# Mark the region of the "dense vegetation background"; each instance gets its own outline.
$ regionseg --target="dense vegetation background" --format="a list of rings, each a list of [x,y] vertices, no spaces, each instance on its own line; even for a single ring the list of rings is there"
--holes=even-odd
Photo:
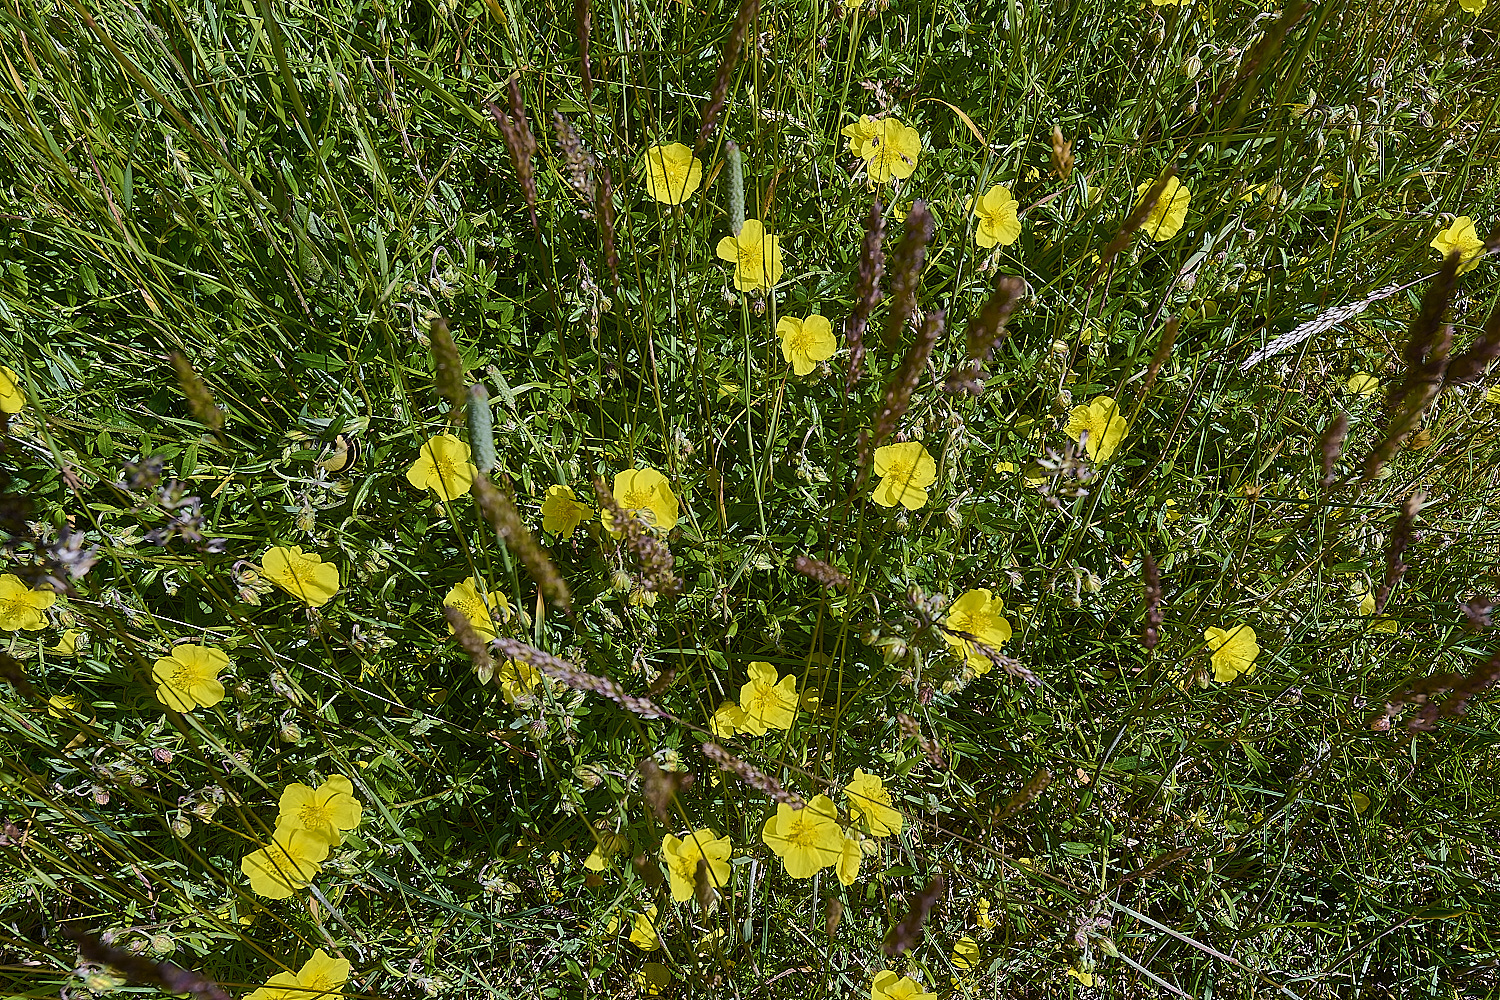
[[[1484,353],[1500,261],[1469,256],[1455,279],[1431,243],[1464,216],[1484,240],[1500,223],[1500,14],[1483,0],[1307,4],[897,0],[891,3],[656,1],[173,4],[62,1],[0,9],[0,363],[14,373],[4,446],[6,683],[0,684],[0,982],[10,997],[158,990],[87,959],[67,931],[99,932],[117,949],[200,971],[237,997],[326,953],[350,963],[344,996],[901,996],[882,970],[950,996],[1488,996],[1500,987],[1496,709],[1480,682],[1494,660],[1496,380],[1484,368],[1444,384],[1439,318],[1452,321],[1452,358]],[[242,874],[242,859],[272,842],[286,788],[338,779],[362,805],[359,826],[325,837],[317,878],[276,900]],[[490,629],[654,702],[665,718],[514,663],[489,685],[454,638],[442,604],[465,579],[496,593]],[[571,593],[571,613],[539,596],[535,556],[468,497],[407,474],[441,433],[462,439],[519,511]],[[805,799],[828,793],[862,863],[856,877],[795,878],[762,830],[776,811],[765,778]],[[670,485],[681,520],[620,545],[602,525],[592,480],[650,467]],[[741,150],[743,212],[780,237],[786,271],[771,292],[739,289],[717,246],[735,227],[730,140]],[[887,442],[919,442],[936,463],[923,505],[878,505],[870,432],[895,407]],[[748,683],[752,661],[795,680],[787,727],[730,737],[714,715]],[[224,651],[223,700],[172,711],[157,666],[181,642]],[[864,117],[900,120],[921,140],[906,176],[880,182],[844,130]],[[966,338],[1004,275],[1025,283],[978,385],[965,389]],[[727,879],[686,866],[690,899],[676,900],[662,845],[703,828],[731,841]],[[1003,602],[1004,648],[955,657],[954,602],[978,589]],[[1170,168],[1190,197],[1180,230],[1161,240],[1125,225],[1143,192]],[[702,183],[675,207],[647,193],[647,149],[696,145]],[[326,604],[281,588],[270,550],[295,545],[339,569]],[[779,320],[827,316],[839,350],[798,377],[782,353]],[[900,833],[876,838],[844,792],[858,770],[881,777],[903,819]],[[971,202],[1002,183],[1019,204],[1019,238],[982,248]],[[1073,411],[1104,396],[1129,423],[1111,455],[1078,439]],[[1254,671],[1215,669],[1210,629],[1254,628]],[[847,320],[877,258],[886,292],[853,356]],[[590,508],[576,532],[544,531],[542,503],[561,484]],[[1431,692],[1475,687],[1428,730],[1414,728]],[[1351,303],[1305,339],[1255,359],[1281,333]],[[914,908],[927,916],[894,955],[881,942]],[[1365,462],[1422,397],[1398,449]],[[360,447],[346,469],[329,452],[340,434]],[[862,251],[873,205],[885,253]],[[697,143],[719,79],[726,103]],[[722,744],[738,775],[704,752]]]

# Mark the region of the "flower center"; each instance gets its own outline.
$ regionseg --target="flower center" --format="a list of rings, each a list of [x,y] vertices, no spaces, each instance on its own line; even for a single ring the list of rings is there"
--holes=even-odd
[[[819,840],[817,826],[811,821],[800,816],[796,816],[793,820],[785,838],[797,847],[806,848],[817,847]]]
[[[7,617],[23,617],[32,609],[30,603],[23,597],[11,598],[13,599],[0,600],[0,612]]]
[[[299,818],[305,829],[314,829],[331,825],[328,813],[325,807],[312,803],[308,803],[303,805],[299,811]]]
[[[739,266],[740,271],[761,274],[763,249],[761,242],[746,245],[737,243]]]
[[[891,464],[886,475],[889,478],[899,481],[905,481],[911,479],[913,474],[913,467],[912,463],[901,461],[896,461]]]

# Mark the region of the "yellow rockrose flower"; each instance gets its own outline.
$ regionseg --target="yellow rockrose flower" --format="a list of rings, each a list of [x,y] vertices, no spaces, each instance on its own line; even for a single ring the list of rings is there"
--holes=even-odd
[[[25,394],[19,387],[16,373],[10,368],[6,366],[0,366],[0,411],[9,414],[17,413],[24,407],[27,401]]]
[[[860,824],[870,836],[879,838],[900,834],[903,824],[903,815],[892,807],[892,795],[884,786],[884,778],[856,769],[852,778],[845,786],[847,805],[851,819],[855,824]]]
[[[885,183],[894,179],[906,179],[916,170],[922,147],[922,140],[919,132],[893,117],[887,117],[876,122],[879,131],[863,144],[861,154],[866,161],[869,177],[872,182]]]
[[[446,433],[432,437],[422,448],[419,457],[406,473],[409,483],[420,489],[432,489],[440,498],[450,501],[468,492],[478,474],[478,468],[469,461],[471,450],[469,445],[452,434]]]
[[[883,133],[884,127],[882,120],[863,114],[858,120],[841,130],[841,134],[849,138],[849,150],[862,159],[869,159],[873,154],[875,146]]]
[[[799,377],[806,376],[814,370],[818,363],[831,357],[837,351],[837,342],[828,319],[820,315],[812,315],[802,319],[786,316],[779,318],[776,330],[781,342],[781,349],[784,359],[793,366],[794,373]]]
[[[444,605],[457,608],[465,617],[476,634],[485,641],[493,640],[497,633],[495,618],[496,613],[502,622],[509,621],[512,615],[511,606],[503,594],[497,591],[492,591],[483,596],[473,580],[465,580],[453,586],[443,601]],[[454,630],[450,624],[450,633]]]
[[[837,864],[843,855],[844,835],[836,821],[837,812],[833,802],[825,795],[819,794],[798,811],[787,803],[779,803],[775,814],[765,822],[762,832],[763,841],[783,862],[788,875],[794,878],[809,878],[821,869]]]
[[[1351,395],[1366,396],[1374,393],[1380,388],[1380,382],[1378,378],[1367,373],[1359,372],[1347,379],[1346,389]]]
[[[1008,620],[1003,617],[1003,601],[986,589],[967,590],[950,608],[944,624],[949,629],[971,635],[991,649],[996,649],[1011,638],[1012,630]],[[956,656],[965,659],[967,665],[980,674],[988,672],[992,665],[990,659],[970,639],[944,631],[942,635]]]
[[[278,829],[296,829],[305,830],[322,837],[335,847],[343,842],[343,832],[357,827],[361,821],[362,805],[355,796],[352,782],[345,776],[333,775],[315,789],[302,783],[292,783],[285,788],[280,798],[280,810],[276,824]]]
[[[764,225],[757,219],[746,219],[738,235],[725,237],[717,243],[716,252],[719,259],[736,264],[733,276],[734,287],[739,291],[770,290],[781,280],[784,272],[782,250],[779,237],[766,232]]]
[[[1204,636],[1211,654],[1211,662],[1214,672],[1214,680],[1220,683],[1230,683],[1240,675],[1253,673],[1255,669],[1254,662],[1260,651],[1253,628],[1247,625],[1238,625],[1229,630],[1213,626],[1205,630]]]
[[[615,500],[623,509],[641,516],[650,526],[664,532],[670,532],[677,524],[680,511],[678,499],[671,489],[667,479],[661,472],[650,467],[622,471],[615,475],[612,492]],[[620,536],[613,527],[611,513],[605,509],[601,514],[601,520],[612,535]]]
[[[961,970],[967,970],[974,967],[979,961],[980,950],[978,944],[972,937],[964,936],[955,943],[951,957],[952,962],[955,968]]]
[[[748,665],[749,681],[741,687],[739,703],[744,719],[737,724],[738,731],[751,735],[763,735],[770,729],[790,729],[799,703],[796,687],[796,676],[790,673],[778,680],[776,668],[768,662],[756,661]]]
[[[725,700],[718,708],[710,721],[710,729],[716,737],[721,739],[733,737],[745,729],[746,713],[737,702]]]
[[[1012,245],[1021,235],[1021,226],[1018,216],[1018,204],[1006,186],[996,184],[972,204],[972,213],[979,221],[975,233],[976,243],[983,248]]]
[[[240,868],[257,894],[270,899],[283,899],[307,887],[321,870],[321,862],[326,859],[330,849],[329,842],[317,834],[306,830],[279,828],[274,832],[271,844],[243,857]]]
[[[1479,238],[1474,220],[1467,216],[1458,216],[1448,228],[1438,233],[1429,245],[1445,258],[1455,252],[1460,253],[1460,262],[1456,273],[1460,275],[1479,267],[1485,243]]]
[[[1105,463],[1113,456],[1128,429],[1128,422],[1119,412],[1114,398],[1103,395],[1096,397],[1087,404],[1075,407],[1071,411],[1064,431],[1074,441],[1082,441],[1089,459],[1099,463]]]
[[[858,834],[843,830],[840,856],[835,866],[835,872],[841,884],[848,887],[857,880],[863,856],[867,853],[877,852],[878,848],[873,840],[862,840]]]
[[[913,441],[884,446],[876,449],[874,455],[874,472],[881,478],[873,494],[874,501],[881,506],[893,507],[899,504],[910,510],[920,509],[928,500],[928,489],[937,479],[936,462],[920,442]]]
[[[246,996],[243,1000],[319,1000],[323,998],[342,996],[351,972],[351,963],[345,959],[335,959],[319,948],[314,954],[296,973],[284,972],[272,976],[265,985]]]
[[[173,648],[167,656],[155,661],[153,668],[153,679],[157,685],[157,697],[164,705],[178,712],[186,712],[198,707],[211,707],[224,699],[225,691],[217,676],[229,663],[229,656],[220,649],[192,644],[182,644]]]
[[[919,984],[909,977],[901,977],[891,970],[883,970],[875,975],[871,987],[871,1000],[937,1000],[937,994],[925,992]]]
[[[721,889],[728,884],[730,873],[729,859],[732,852],[732,844],[729,837],[719,838],[711,828],[702,828],[680,838],[668,834],[664,839],[660,855],[668,870],[672,898],[676,902],[684,902],[694,896],[697,870],[700,860],[707,863],[710,887]]]
[[[1161,242],[1174,238],[1184,225],[1192,192],[1174,176],[1168,179],[1156,202],[1152,207],[1143,228],[1155,241]],[[1143,201],[1155,183],[1154,179],[1137,186],[1137,198]]]
[[[505,701],[509,704],[515,704],[527,698],[543,678],[539,668],[529,662],[506,659],[495,672],[495,682],[499,687]]]
[[[83,704],[82,698],[75,695],[53,695],[48,698],[47,713],[49,717],[60,719],[70,718],[79,714]]]
[[[329,602],[339,589],[339,572],[336,564],[324,563],[317,553],[304,553],[300,546],[281,547],[277,546],[268,550],[262,557],[262,574],[267,580],[313,607],[320,607]]]
[[[541,508],[543,530],[561,537],[571,537],[579,526],[591,517],[592,509],[585,503],[578,500],[573,489],[565,485],[555,485],[548,488]]]
[[[1459,0],[1459,6],[1465,11],[1476,15],[1484,12],[1487,6],[1487,0]]]
[[[584,861],[585,869],[595,872],[602,872],[609,866],[613,857],[628,849],[630,840],[622,834],[609,832],[599,834],[594,849]]]
[[[69,629],[64,631],[60,637],[57,646],[49,647],[47,651],[66,657],[73,657],[79,655],[77,640],[85,634],[81,631]]]
[[[631,929],[628,942],[645,951],[655,951],[661,946],[655,923],[659,908],[654,904],[650,904],[644,913],[626,914],[631,920]],[[617,932],[621,925],[619,914],[612,914],[606,926],[605,933],[611,935]]]
[[[687,198],[697,191],[701,183],[703,168],[703,162],[695,157],[691,148],[683,144],[675,143],[650,147],[645,153],[645,184],[648,195],[660,202],[672,205],[682,204]]]
[[[0,629],[11,632],[21,630],[38,631],[46,627],[46,616],[42,613],[55,604],[57,596],[53,591],[28,587],[15,574],[0,575]]]

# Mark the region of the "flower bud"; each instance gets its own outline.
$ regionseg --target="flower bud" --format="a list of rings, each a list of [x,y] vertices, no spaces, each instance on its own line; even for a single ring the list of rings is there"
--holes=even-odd
[[[1185,77],[1189,80],[1195,79],[1202,69],[1202,61],[1197,55],[1193,55],[1184,60],[1181,70]]]

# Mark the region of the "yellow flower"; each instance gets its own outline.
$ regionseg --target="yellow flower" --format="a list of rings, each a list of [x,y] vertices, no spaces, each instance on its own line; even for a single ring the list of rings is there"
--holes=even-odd
[[[641,995],[649,997],[661,996],[672,980],[670,969],[660,963],[646,962],[635,976],[636,985]]]
[[[683,902],[693,897],[699,860],[707,862],[709,885],[720,890],[727,884],[730,873],[729,857],[733,849],[729,837],[719,838],[711,828],[704,828],[695,831],[680,839],[673,835],[666,835],[659,855],[668,868],[671,895],[675,902]]]
[[[419,457],[405,474],[410,484],[419,489],[431,489],[442,499],[451,501],[469,491],[478,473],[477,467],[470,462],[470,447],[454,435],[445,433],[433,437],[423,446]]]
[[[937,994],[924,992],[919,984],[909,977],[898,977],[894,971],[884,970],[875,975],[871,988],[871,1000],[937,1000]]]
[[[1371,633],[1396,634],[1399,632],[1399,623],[1394,618],[1382,617],[1370,626]]]
[[[679,502],[664,475],[652,467],[621,471],[614,476],[613,497],[626,512],[635,512],[651,526],[664,532],[670,532],[679,520]],[[615,538],[621,535],[613,527],[609,510],[602,510],[600,519]]]
[[[1086,987],[1092,987],[1095,982],[1095,978],[1092,973],[1069,967],[1065,969],[1066,974],[1078,980],[1080,984]],[[1153,1],[1158,3],[1158,0]]]
[[[355,829],[360,824],[362,805],[354,796],[352,781],[341,775],[335,775],[325,780],[316,790],[302,783],[292,783],[285,788],[280,798],[280,811],[276,824],[278,829],[308,831],[322,837],[332,845],[343,843],[342,831]]]
[[[884,446],[876,449],[874,455],[874,471],[881,479],[874,492],[873,500],[883,507],[893,507],[900,504],[910,510],[920,509],[928,500],[928,488],[937,480],[936,462],[920,442],[913,441]]]
[[[1156,202],[1152,207],[1143,228],[1157,242],[1169,240],[1179,232],[1185,221],[1191,195],[1190,190],[1181,184],[1175,176],[1168,179]],[[1155,183],[1154,179],[1137,186],[1137,198],[1143,200]]]
[[[629,938],[630,943],[645,951],[654,951],[660,947],[660,940],[654,923],[659,908],[654,904],[650,904],[643,913],[625,915],[633,918]],[[612,914],[606,927],[606,934],[613,934],[620,928],[620,917],[616,914]]]
[[[1372,394],[1380,388],[1380,380],[1371,374],[1360,372],[1347,379],[1346,388],[1350,394],[1364,396]]]
[[[769,290],[780,281],[784,270],[779,236],[768,234],[760,220],[747,219],[737,235],[722,238],[717,245],[716,252],[719,259],[736,264],[733,279],[734,287],[739,291]]]
[[[503,697],[508,704],[515,704],[528,697],[540,682],[542,677],[540,670],[529,662],[506,659],[495,672],[495,682],[500,688]]]
[[[157,685],[157,697],[164,705],[178,712],[186,712],[198,707],[211,707],[223,699],[225,692],[217,674],[230,663],[228,656],[220,649],[189,644],[175,646],[169,655],[157,660],[153,668],[153,679]]]
[[[56,646],[48,648],[48,651],[62,656],[69,657],[78,656],[77,639],[85,633],[70,629],[63,632]]]
[[[25,395],[18,386],[16,373],[10,368],[5,366],[0,366],[0,411],[9,414],[17,413],[24,407],[27,401]]]
[[[330,849],[330,842],[310,830],[276,828],[271,844],[244,857],[240,869],[250,882],[253,891],[266,898],[283,899],[308,886],[321,869],[321,862],[326,859]]]
[[[584,862],[584,866],[588,871],[601,872],[608,867],[612,858],[623,851],[627,850],[629,845],[628,838],[621,834],[615,833],[604,833],[599,835],[594,849]]]
[[[83,704],[82,699],[75,695],[51,695],[48,700],[47,714],[52,718],[63,719],[79,714]]]
[[[909,177],[916,168],[922,146],[920,133],[893,117],[871,121],[862,117],[860,122],[845,128],[842,133],[850,137],[852,150],[866,161],[870,180],[876,184]]]
[[[964,936],[955,943],[951,958],[953,964],[957,969],[966,970],[974,967],[979,960],[980,951],[978,944],[972,937]]]
[[[852,820],[857,823],[863,820],[865,829],[871,836],[879,838],[898,834],[902,831],[903,815],[892,807],[892,795],[884,786],[884,779],[856,768],[853,778],[845,786],[848,810]]]
[[[472,580],[465,580],[453,586],[444,600],[444,605],[457,608],[465,617],[477,635],[486,641],[494,639],[497,633],[494,616],[497,611],[502,621],[509,621],[512,613],[508,600],[499,591],[493,591],[482,597],[478,588]],[[451,624],[448,630],[453,631]]]
[[[268,550],[262,558],[262,573],[266,579],[313,607],[320,607],[332,599],[339,589],[339,575],[337,565],[322,562],[321,557],[315,553],[304,553],[299,546],[283,547],[277,546]]]
[[[1087,404],[1072,408],[1064,431],[1073,441],[1083,441],[1088,457],[1098,463],[1107,462],[1114,454],[1128,429],[1128,421],[1119,413],[1116,401],[1109,396],[1097,396]]]
[[[1237,676],[1254,672],[1254,662],[1260,651],[1254,630],[1246,625],[1239,625],[1228,631],[1218,627],[1211,627],[1205,630],[1204,637],[1211,652],[1211,661],[1216,682],[1231,683]]]
[[[1487,0],[1459,0],[1459,6],[1465,11],[1476,15],[1482,13],[1486,8],[1487,4]]]
[[[341,996],[351,971],[351,963],[345,959],[334,959],[319,948],[297,973],[285,972],[271,977],[265,985],[247,996],[243,1000],[316,1000],[320,997]]]
[[[1010,247],[1021,235],[1021,226],[1017,214],[1017,203],[1006,186],[997,184],[992,187],[974,203],[972,210],[974,216],[980,220],[975,232],[977,244],[984,249],[998,245]]]
[[[703,167],[701,160],[694,156],[691,148],[680,143],[654,146],[646,150],[645,159],[646,176],[645,184],[648,195],[660,202],[673,205],[681,204],[698,189],[701,183]]]
[[[982,929],[989,929],[994,927],[996,922],[990,912],[991,904],[987,897],[979,897],[975,902],[975,918],[977,926]]]
[[[1362,616],[1368,616],[1374,613],[1376,609],[1376,597],[1363,584],[1354,589],[1354,595],[1360,599],[1358,613]]]
[[[746,722],[746,712],[735,702],[726,700],[719,707],[714,714],[710,722],[710,729],[716,737],[722,739],[732,737],[744,730]]]
[[[564,537],[571,537],[579,525],[590,518],[592,511],[588,505],[577,500],[574,490],[565,485],[555,485],[548,488],[541,508],[543,530]]]
[[[1467,216],[1460,216],[1455,219],[1449,228],[1438,233],[1429,245],[1445,257],[1457,251],[1460,255],[1460,262],[1457,273],[1461,275],[1478,267],[1484,244],[1480,239],[1473,219]]]
[[[1185,6],[1190,5],[1194,0],[1152,0],[1153,5],[1158,6]]]
[[[969,634],[993,650],[1012,638],[1012,629],[1007,619],[1003,618],[1003,601],[986,589],[968,590],[953,603],[945,620],[948,629]],[[990,659],[970,639],[944,631],[942,635],[956,656],[964,659],[969,667],[979,674],[987,673],[992,665]]]
[[[836,821],[837,812],[833,802],[825,795],[819,794],[799,810],[786,803],[778,804],[776,814],[765,821],[762,833],[764,843],[778,856],[782,858],[788,875],[794,878],[809,878],[823,868],[837,864],[843,855],[844,836]]]
[[[53,591],[28,588],[16,575],[7,573],[0,577],[0,629],[7,631],[27,630],[38,631],[46,627],[46,618],[42,612],[54,604],[57,596]]]
[[[1496,385],[1487,390],[1485,397],[1486,402],[1493,405],[1500,404],[1500,385]]]
[[[744,716],[742,721],[736,721],[736,727],[740,732],[757,736],[764,735],[768,729],[790,729],[799,703],[796,687],[796,676],[790,673],[778,680],[776,668],[767,662],[756,661],[748,664],[749,681],[741,687],[739,704]]]
[[[794,373],[800,377],[810,374],[818,363],[831,357],[837,349],[837,342],[833,334],[829,320],[821,315],[813,315],[802,319],[786,316],[778,320],[776,331],[781,340],[781,349],[784,359],[792,364]]]
[[[1176,500],[1172,498],[1168,498],[1162,505],[1162,509],[1163,515],[1167,521],[1174,522],[1181,519],[1183,513],[1179,508]]]

